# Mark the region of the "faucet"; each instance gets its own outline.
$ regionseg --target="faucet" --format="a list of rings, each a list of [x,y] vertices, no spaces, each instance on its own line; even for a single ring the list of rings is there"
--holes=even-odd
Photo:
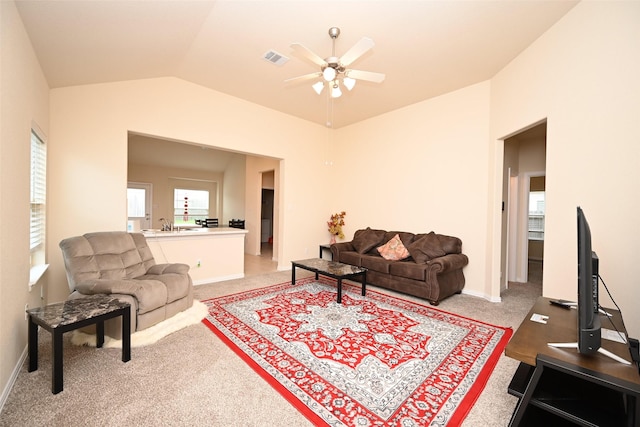
[[[160,218],[159,221],[161,221],[163,223],[161,229],[163,231],[172,231],[173,226],[172,226],[171,222],[170,222],[164,218]]]

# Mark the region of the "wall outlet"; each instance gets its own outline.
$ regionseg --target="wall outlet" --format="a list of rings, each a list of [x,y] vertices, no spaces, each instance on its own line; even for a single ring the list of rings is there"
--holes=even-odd
[[[28,320],[28,316],[27,311],[29,308],[29,304],[27,304],[29,303],[25,304],[25,320]]]
[[[201,267],[201,259],[198,259],[196,263],[196,265],[198,268]]]

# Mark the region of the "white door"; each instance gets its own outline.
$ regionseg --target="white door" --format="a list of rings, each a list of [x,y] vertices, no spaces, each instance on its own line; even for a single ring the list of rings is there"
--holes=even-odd
[[[151,229],[151,213],[152,185],[149,183],[140,183],[130,182],[129,181],[127,191],[128,220],[133,222],[139,224],[139,229]]]

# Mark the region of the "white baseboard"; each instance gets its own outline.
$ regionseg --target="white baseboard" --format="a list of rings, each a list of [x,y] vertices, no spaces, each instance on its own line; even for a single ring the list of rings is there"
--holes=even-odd
[[[196,286],[200,285],[213,283],[222,281],[245,278],[244,273],[238,273],[240,274],[236,274],[224,276],[218,276],[210,278],[202,279],[193,282],[193,285]]]
[[[2,413],[5,404],[9,396],[13,386],[27,357],[28,351],[28,347],[25,347],[21,356],[18,361],[17,365],[15,366],[13,371],[0,397],[0,413]]]
[[[462,293],[468,295],[470,295],[476,297],[482,298],[490,302],[497,303],[502,302],[501,297],[492,297],[489,295],[482,293],[474,291],[470,291],[462,289]]]

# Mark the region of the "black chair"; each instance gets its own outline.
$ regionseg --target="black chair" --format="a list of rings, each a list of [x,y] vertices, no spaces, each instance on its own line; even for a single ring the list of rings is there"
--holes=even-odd
[[[245,229],[245,220],[235,219],[231,219],[229,222],[229,227],[233,228],[244,229]]]
[[[204,220],[202,220],[202,226],[204,227],[211,228],[218,227],[218,218],[208,218]]]

